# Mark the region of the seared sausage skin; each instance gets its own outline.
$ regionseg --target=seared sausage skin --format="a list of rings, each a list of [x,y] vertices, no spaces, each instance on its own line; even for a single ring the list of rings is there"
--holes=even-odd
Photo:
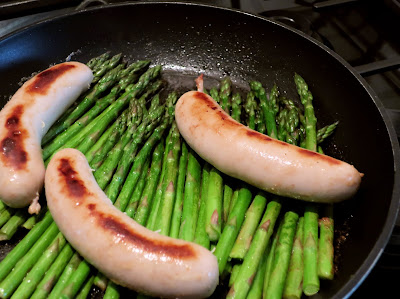
[[[361,182],[362,175],[351,165],[342,161],[277,140],[255,131],[237,122],[221,109],[219,105],[209,96],[201,92],[191,91],[181,96],[176,105],[175,116],[177,125],[181,134],[189,145],[205,160],[221,171],[228,175],[242,180],[263,190],[279,195],[312,202],[334,203],[350,198],[356,193]]]
[[[45,170],[41,150],[41,139],[54,122],[76,99],[83,91],[89,87],[93,77],[91,70],[86,65],[76,62],[69,62],[56,65],[36,75],[25,83],[14,95],[0,112],[0,199],[11,207],[21,208],[31,204],[30,212],[37,213],[41,207],[37,205],[38,196],[43,184]]]
[[[196,244],[160,235],[143,227],[113,206],[111,202],[97,184],[85,156],[75,149],[62,149],[51,160],[46,171],[45,182],[46,197],[50,211],[60,230],[75,249],[87,260],[114,282],[137,291],[154,296],[169,298],[203,298],[212,294],[218,283],[218,266],[216,258],[210,251]]]

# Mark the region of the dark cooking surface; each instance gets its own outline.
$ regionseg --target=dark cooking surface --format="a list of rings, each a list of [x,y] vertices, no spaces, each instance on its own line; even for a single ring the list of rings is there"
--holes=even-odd
[[[290,3],[290,13],[295,12],[306,17],[307,21],[317,19],[318,23],[312,26],[318,28],[319,33],[312,32],[314,38],[320,39],[332,48],[354,66],[375,61],[375,60],[393,58],[399,55],[399,39],[395,40],[397,30],[391,30],[384,26],[394,26],[399,29],[400,17],[397,15],[397,24],[394,12],[388,13],[383,5],[378,7],[381,9],[374,14],[363,6],[355,13],[355,6],[339,7],[334,10],[314,11],[297,4],[292,7]],[[383,297],[389,297],[397,286],[395,280],[400,274],[400,230],[397,226],[388,246],[370,275],[352,297],[357,298],[364,298],[368,295]],[[398,120],[397,112],[400,108],[400,81],[399,70],[367,77],[366,79],[382,101],[385,107],[389,109],[389,115],[392,116],[392,120],[396,125]],[[237,3],[241,4],[240,8],[254,13],[262,13],[267,16],[271,16],[270,12],[264,10],[265,6],[278,1],[249,1],[245,4],[241,1],[217,1],[220,5],[239,7]],[[20,26],[42,17],[70,10],[70,7],[65,9],[22,18],[15,19],[10,24]],[[6,27],[10,30],[16,28],[12,26]],[[331,18],[335,19],[336,23],[331,23]],[[276,9],[288,9],[282,6]],[[344,36],[338,34],[337,30],[341,32]],[[280,1],[286,3],[292,1]],[[380,22],[376,22],[379,17]],[[283,18],[284,22],[288,20]]]

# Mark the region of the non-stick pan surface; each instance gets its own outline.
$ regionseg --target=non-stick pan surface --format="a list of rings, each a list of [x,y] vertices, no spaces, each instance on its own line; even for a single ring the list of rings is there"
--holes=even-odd
[[[377,261],[391,233],[399,207],[399,176],[396,170],[399,164],[399,152],[397,140],[380,101],[369,88],[363,79],[351,69],[349,65],[326,48],[299,32],[260,17],[228,9],[190,4],[164,3],[135,3],[90,9],[43,22],[11,35],[0,41],[0,51],[1,105],[17,90],[22,77],[28,77],[34,72],[45,69],[51,64],[65,61],[68,57],[83,62],[106,51],[116,54],[122,52],[127,60],[150,59],[155,64],[163,64],[164,75],[172,87],[179,87],[181,91],[194,88],[193,78],[203,72],[207,88],[224,76],[229,74],[240,91],[248,90],[247,81],[259,79],[269,90],[275,82],[287,97],[298,99],[292,77],[296,71],[307,81],[313,94],[318,123],[322,126],[338,119],[340,123],[325,152],[353,164],[365,174],[360,191],[354,199],[335,206],[336,228],[349,234],[347,240],[341,248],[337,274],[333,282],[322,282],[321,291],[316,297],[348,297],[363,280]]]

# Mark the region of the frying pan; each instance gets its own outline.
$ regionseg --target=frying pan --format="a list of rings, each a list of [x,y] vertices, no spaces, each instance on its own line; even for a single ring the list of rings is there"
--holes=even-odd
[[[51,64],[64,61],[68,56],[75,60],[86,62],[90,58],[105,52],[124,53],[126,60],[151,59],[154,64],[162,64],[165,76],[171,87],[183,91],[195,88],[193,78],[203,72],[205,76],[205,86],[209,88],[224,76],[230,76],[238,90],[247,91],[249,80],[260,80],[268,91],[275,82],[288,98],[298,99],[293,80],[294,73],[298,72],[308,83],[314,97],[316,115],[320,126],[339,120],[339,125],[334,136],[326,146],[326,153],[353,164],[365,174],[360,190],[354,199],[335,205],[336,236],[348,234],[347,241],[339,249],[338,273],[332,282],[322,282],[320,292],[315,298],[333,297],[338,298],[349,297],[362,282],[374,266],[383,250],[393,229],[399,206],[399,174],[395,171],[399,165],[399,149],[396,136],[381,102],[359,74],[354,71],[349,65],[329,49],[298,31],[264,18],[229,9],[203,5],[183,3],[124,3],[123,4],[92,8],[44,21],[8,36],[0,42],[1,106],[16,91],[22,78],[47,67]]]

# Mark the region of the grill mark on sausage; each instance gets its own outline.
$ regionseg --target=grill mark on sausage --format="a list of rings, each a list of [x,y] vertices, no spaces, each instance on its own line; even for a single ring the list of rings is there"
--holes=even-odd
[[[2,154],[1,156],[2,160],[6,166],[11,167],[17,170],[23,170],[25,167],[29,157],[27,152],[24,146],[24,139],[29,137],[28,131],[22,127],[20,120],[22,115],[24,111],[24,105],[17,105],[12,110],[4,125],[6,132],[4,137],[1,142],[1,150]]]
[[[36,94],[40,94],[45,95],[48,91],[53,82],[57,80],[61,76],[65,73],[72,69],[76,67],[75,65],[71,64],[60,64],[42,72],[36,76],[34,80],[27,86],[26,91],[27,93]]]
[[[271,141],[274,140],[270,137],[261,133],[257,132],[258,131],[247,130],[246,133],[246,135],[250,137],[259,139],[263,141]]]
[[[153,240],[129,228],[128,226],[113,215],[107,214],[97,210],[95,204],[88,204],[87,207],[91,216],[96,218],[96,220],[103,229],[117,235],[125,241],[130,243],[136,247],[141,249],[146,252],[168,257],[175,259],[192,259],[196,257],[196,253],[188,244],[177,245],[163,241]]]
[[[206,106],[216,113],[217,113],[220,118],[223,122],[223,125],[235,127],[239,127],[242,126],[242,125],[234,120],[225,112],[221,109],[217,109],[219,108],[212,99],[212,98],[201,92],[195,92],[193,96],[199,101],[202,101],[206,103]],[[197,105],[194,105],[192,109],[197,110],[198,109]]]
[[[306,157],[309,157],[321,160],[326,162],[329,164],[334,165],[338,165],[342,163],[341,161],[326,155],[319,154],[319,153],[308,150],[301,148],[297,148],[298,153]]]
[[[78,202],[83,201],[84,197],[88,195],[89,193],[83,181],[80,179],[72,165],[71,161],[67,158],[62,158],[59,163],[58,170],[60,174],[61,179],[65,188],[62,188],[61,192],[66,192],[69,196],[79,200]]]

